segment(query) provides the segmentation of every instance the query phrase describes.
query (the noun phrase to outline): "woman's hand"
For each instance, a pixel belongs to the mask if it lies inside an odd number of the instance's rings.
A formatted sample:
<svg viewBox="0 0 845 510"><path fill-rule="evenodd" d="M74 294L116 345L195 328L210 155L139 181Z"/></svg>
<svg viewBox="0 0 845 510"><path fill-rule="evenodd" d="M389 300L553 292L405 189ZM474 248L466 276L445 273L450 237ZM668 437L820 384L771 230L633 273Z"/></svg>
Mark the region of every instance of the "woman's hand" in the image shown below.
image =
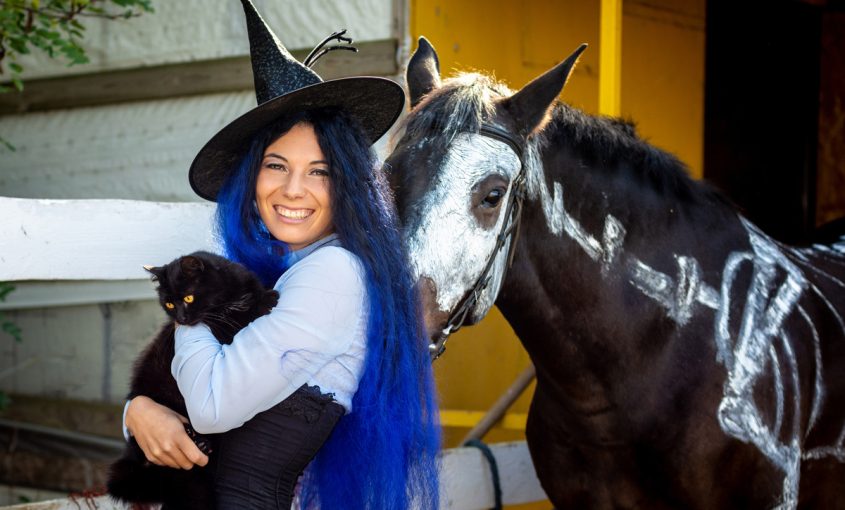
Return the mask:
<svg viewBox="0 0 845 510"><path fill-rule="evenodd" d="M191 469L194 465L205 466L209 458L201 452L185 431L183 424L189 422L186 418L166 407L158 404L150 398L143 396L138 396L131 400L126 411L125 424L136 440L149 461L157 465L185 469Z"/></svg>

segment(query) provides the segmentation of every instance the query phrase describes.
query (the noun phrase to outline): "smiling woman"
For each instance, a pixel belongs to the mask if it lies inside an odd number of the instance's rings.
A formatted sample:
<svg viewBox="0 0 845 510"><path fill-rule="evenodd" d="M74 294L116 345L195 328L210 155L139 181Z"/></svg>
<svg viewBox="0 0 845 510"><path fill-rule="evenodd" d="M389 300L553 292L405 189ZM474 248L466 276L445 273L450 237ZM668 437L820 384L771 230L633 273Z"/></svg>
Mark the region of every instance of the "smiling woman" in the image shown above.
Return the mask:
<svg viewBox="0 0 845 510"><path fill-rule="evenodd" d="M268 314L243 327L229 345L222 345L205 324L179 325L175 333L171 372L184 398L188 417L181 417L141 395L128 403L124 422L153 464L190 469L208 462L183 431L183 418L199 433L222 434L217 451L212 453L215 509L290 509L296 483L301 483L301 508L398 509L438 506L437 457L440 442L432 374L417 301L386 179L370 146L390 128L404 106L404 94L396 82L370 76L324 81L307 67L324 53L350 42L341 32L331 35L302 64L293 59L264 23L249 0L242 0L247 17L258 106L227 125L202 148L190 168L189 182L199 196L217 202L217 229L228 259L243 264L280 295L278 303ZM199 507L180 503L179 508Z"/></svg>
<svg viewBox="0 0 845 510"><path fill-rule="evenodd" d="M298 250L330 234L333 230L330 197L329 167L320 147L312 125L300 122L267 147L257 178L256 189L256 201L261 218L272 236L286 243L293 250Z"/></svg>

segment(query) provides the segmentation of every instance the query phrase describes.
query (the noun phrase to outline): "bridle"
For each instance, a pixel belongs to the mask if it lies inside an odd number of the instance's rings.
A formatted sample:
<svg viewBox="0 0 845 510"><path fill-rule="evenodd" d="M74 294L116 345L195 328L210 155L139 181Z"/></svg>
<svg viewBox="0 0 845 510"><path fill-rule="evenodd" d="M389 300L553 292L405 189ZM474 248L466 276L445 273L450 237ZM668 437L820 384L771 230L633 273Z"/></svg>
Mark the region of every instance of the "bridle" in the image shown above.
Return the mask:
<svg viewBox="0 0 845 510"><path fill-rule="evenodd" d="M511 242L508 251L507 262L502 277L502 281L512 263L519 231L522 208L525 196L525 184L526 180L523 148L518 139L513 135L499 126L484 123L479 130L479 134L504 142L517 154L520 162L520 167L511 185L511 192L505 211L505 217L500 231L496 239L496 245L488 257L484 268L466 296L452 312L445 326L441 332L436 342L429 345L429 351L432 362L444 353L447 337L461 328L469 312L473 309L492 278L491 272L497 256L509 238Z"/></svg>

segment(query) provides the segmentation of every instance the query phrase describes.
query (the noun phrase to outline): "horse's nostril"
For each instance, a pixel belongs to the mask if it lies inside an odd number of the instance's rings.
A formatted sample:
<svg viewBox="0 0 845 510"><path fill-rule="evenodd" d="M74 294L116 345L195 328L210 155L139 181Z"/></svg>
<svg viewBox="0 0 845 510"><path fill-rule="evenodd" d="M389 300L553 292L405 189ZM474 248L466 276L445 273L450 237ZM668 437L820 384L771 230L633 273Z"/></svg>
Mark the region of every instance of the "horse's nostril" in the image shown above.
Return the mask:
<svg viewBox="0 0 845 510"><path fill-rule="evenodd" d="M417 287L420 295L426 331L428 338L436 338L445 326L448 319L448 312L440 310L436 300L437 292L436 285L433 280L427 277L420 277L417 283Z"/></svg>

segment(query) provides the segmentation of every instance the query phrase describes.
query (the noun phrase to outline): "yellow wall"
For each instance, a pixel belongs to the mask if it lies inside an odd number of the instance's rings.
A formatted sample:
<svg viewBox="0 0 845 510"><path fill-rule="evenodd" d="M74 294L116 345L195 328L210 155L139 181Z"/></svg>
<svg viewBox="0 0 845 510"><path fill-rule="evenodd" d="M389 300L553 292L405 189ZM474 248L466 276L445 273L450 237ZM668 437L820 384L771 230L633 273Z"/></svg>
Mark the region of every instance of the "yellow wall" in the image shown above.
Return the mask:
<svg viewBox="0 0 845 510"><path fill-rule="evenodd" d="M458 71L478 70L491 73L516 90L563 59L583 41L589 44L560 98L590 113L596 113L598 106L598 47L600 14L598 1L552 0L509 1L505 0L410 0L410 32L415 47L417 36L425 35L438 51L444 78ZM676 154L689 165L693 176L702 176L704 82L704 20L705 0L623 0L621 99L622 115L637 122L641 135L655 144ZM486 410L528 364L529 360L498 310L494 311L477 326L462 330L449 340L447 353L435 364L443 409ZM497 429L485 438L489 442L521 438L522 433ZM467 430L448 429L447 443L454 445ZM530 395L524 395L512 409L516 412L527 412Z"/></svg>

